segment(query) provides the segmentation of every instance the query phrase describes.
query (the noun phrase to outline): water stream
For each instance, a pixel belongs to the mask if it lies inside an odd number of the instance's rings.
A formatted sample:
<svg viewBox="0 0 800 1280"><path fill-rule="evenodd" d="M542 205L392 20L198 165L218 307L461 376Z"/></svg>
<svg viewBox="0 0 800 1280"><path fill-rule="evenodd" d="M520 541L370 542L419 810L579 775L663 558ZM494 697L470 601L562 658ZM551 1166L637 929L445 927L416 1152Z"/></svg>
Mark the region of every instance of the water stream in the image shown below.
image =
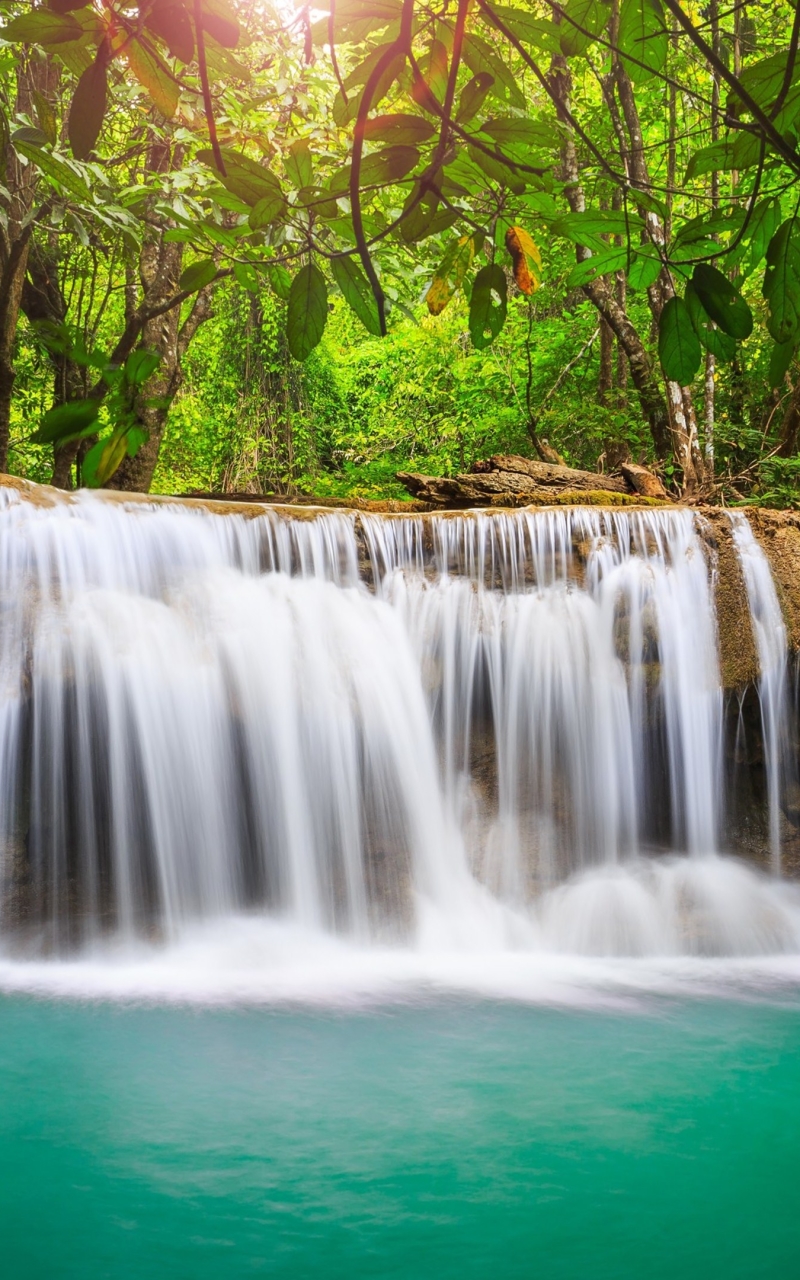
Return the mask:
<svg viewBox="0 0 800 1280"><path fill-rule="evenodd" d="M191 505L123 503L87 493L47 506L3 490L0 524L0 836L3 849L0 937L8 955L1 981L17 986L58 953L90 966L99 946L140 962L169 943L174 954L215 956L239 981L252 965L269 982L316 959L318 972L421 974L419 956L492 955L508 970L508 957L558 954L669 957L779 954L800 952L800 899L793 886L724 856L727 780L712 570L701 524L690 511L603 512L578 509L425 518L315 514L214 515ZM768 566L743 516L734 522L758 647L773 871L780 870L780 802L788 710L786 636Z"/></svg>

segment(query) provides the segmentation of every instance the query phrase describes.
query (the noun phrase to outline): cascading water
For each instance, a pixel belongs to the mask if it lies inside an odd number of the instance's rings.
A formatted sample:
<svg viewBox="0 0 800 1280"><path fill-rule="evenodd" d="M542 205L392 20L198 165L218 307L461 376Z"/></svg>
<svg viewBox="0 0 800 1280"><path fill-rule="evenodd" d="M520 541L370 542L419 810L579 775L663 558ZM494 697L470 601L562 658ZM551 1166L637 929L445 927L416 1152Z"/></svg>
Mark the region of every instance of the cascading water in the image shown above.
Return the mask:
<svg viewBox="0 0 800 1280"><path fill-rule="evenodd" d="M768 798L770 850L773 871L779 873L781 869L780 802L789 756L787 748L789 703L788 694L788 658L786 629L768 561L745 517L740 513L731 513L731 520L734 539L744 576L760 667L758 686L762 722Z"/></svg>
<svg viewBox="0 0 800 1280"><path fill-rule="evenodd" d="M371 948L542 949L619 953L765 952L800 947L800 915L792 890L716 856L724 804L723 705L709 564L696 518L688 511L601 512L583 509L397 518L334 513L218 515L187 504L129 502L83 493L65 501L31 502L3 489L0 517L0 816L3 859L0 934L56 950L106 937L181 938L191 927L248 913L305 930L305 937L342 937ZM764 583L750 598L758 630ZM762 651L762 702L769 671ZM735 534L745 561L743 522Z"/></svg>

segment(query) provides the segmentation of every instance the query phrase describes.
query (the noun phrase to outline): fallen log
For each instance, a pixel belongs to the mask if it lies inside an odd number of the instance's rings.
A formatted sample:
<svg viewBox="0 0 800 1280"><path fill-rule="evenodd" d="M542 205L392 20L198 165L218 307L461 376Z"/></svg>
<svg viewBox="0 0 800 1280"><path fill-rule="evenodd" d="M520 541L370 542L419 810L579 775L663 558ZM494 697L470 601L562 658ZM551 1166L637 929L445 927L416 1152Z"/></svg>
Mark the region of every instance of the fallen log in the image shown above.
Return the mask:
<svg viewBox="0 0 800 1280"><path fill-rule="evenodd" d="M639 497L666 499L667 495L659 479L645 468L630 464L626 466L631 475L604 475L512 455L497 455L473 465L471 472L451 477L435 477L403 472L397 473L397 478L417 500L425 502L436 508L451 509L486 506L513 506L581 501L581 495L586 495L586 501L600 502L606 494L610 505Z"/></svg>

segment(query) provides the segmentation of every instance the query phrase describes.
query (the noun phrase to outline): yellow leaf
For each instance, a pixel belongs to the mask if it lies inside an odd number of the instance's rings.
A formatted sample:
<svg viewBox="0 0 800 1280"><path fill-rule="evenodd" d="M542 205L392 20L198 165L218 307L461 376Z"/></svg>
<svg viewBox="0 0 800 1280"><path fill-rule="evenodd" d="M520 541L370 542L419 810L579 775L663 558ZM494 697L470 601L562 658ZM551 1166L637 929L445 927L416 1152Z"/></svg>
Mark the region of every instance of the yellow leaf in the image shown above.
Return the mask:
<svg viewBox="0 0 800 1280"><path fill-rule="evenodd" d="M541 283L541 255L538 247L528 232L520 226L511 226L506 233L505 239L506 247L512 259L514 278L521 292L529 296L538 289Z"/></svg>

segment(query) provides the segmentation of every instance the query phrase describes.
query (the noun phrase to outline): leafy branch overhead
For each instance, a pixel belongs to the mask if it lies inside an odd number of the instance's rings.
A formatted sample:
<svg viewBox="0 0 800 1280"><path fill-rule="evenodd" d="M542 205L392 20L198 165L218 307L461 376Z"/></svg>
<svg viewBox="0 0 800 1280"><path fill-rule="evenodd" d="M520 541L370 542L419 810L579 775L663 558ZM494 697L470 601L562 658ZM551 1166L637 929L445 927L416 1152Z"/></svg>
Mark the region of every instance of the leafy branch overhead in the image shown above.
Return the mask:
<svg viewBox="0 0 800 1280"><path fill-rule="evenodd" d="M743 11L703 13L673 0L530 0L525 6L486 0L450 0L436 10L418 0L347 0L294 14L229 0L49 0L25 6L12 1L3 8L1 39L26 57L43 57L62 74L61 120L44 98L5 124L11 153L36 176L42 201L30 211L43 232L57 236L66 219L83 229L83 242L114 231L132 254L160 226L164 244L181 245L181 263L170 290L141 307L113 366L123 370L149 322L173 308L183 316L225 278L255 297L269 288L285 308L285 335L292 357L304 361L322 339L333 296L340 295L368 336L378 337L422 301L434 318L463 295L470 341L480 351L496 341L511 313L556 280L590 300L627 360L656 451L663 457L692 422L691 386L702 369L739 360L739 347L765 326L772 345L770 378L780 385L800 343L800 153L800 68L797 5L780 3L771 44L746 43ZM134 105L142 147L162 145L166 159L147 173L133 162L127 187L116 176L129 153L117 121ZM52 441L69 440L67 413L43 426ZM650 324L632 324L627 295L649 312ZM100 477L121 453L118 441L93 473ZM277 49L292 70L272 73ZM679 110L692 114L693 127L679 129ZM669 140L658 149L652 140L664 126ZM116 394L102 377L102 396Z"/></svg>

